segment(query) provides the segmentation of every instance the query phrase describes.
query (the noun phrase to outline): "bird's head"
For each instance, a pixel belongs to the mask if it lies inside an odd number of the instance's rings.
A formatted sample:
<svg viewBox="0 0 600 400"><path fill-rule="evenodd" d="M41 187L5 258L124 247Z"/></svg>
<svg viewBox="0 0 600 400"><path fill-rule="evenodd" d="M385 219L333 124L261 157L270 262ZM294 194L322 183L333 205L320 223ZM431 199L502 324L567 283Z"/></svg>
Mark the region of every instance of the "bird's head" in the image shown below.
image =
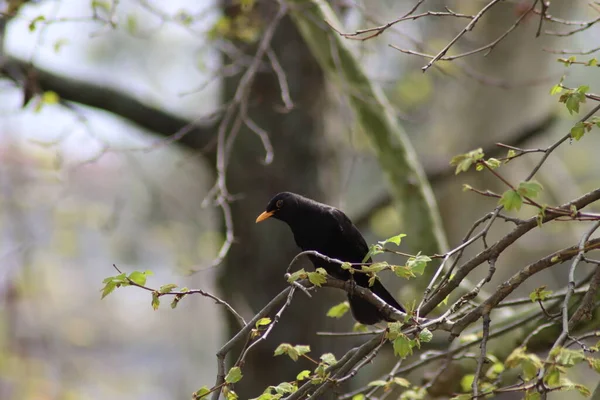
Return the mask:
<svg viewBox="0 0 600 400"><path fill-rule="evenodd" d="M300 203L303 198L301 196L288 192L281 192L274 196L269 202L264 212L259 215L256 220L256 224L271 217L281 220L285 222L289 222L297 212Z"/></svg>

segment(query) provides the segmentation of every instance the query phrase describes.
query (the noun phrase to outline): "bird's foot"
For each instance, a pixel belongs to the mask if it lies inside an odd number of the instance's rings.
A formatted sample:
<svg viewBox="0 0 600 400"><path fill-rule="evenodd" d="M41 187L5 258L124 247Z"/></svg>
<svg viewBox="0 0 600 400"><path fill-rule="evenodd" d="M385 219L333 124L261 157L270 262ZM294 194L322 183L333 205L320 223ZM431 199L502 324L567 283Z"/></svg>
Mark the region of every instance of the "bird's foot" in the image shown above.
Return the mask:
<svg viewBox="0 0 600 400"><path fill-rule="evenodd" d="M349 296L353 296L357 285L356 284L356 283L352 276L346 282L345 280L345 285L344 289L348 294Z"/></svg>

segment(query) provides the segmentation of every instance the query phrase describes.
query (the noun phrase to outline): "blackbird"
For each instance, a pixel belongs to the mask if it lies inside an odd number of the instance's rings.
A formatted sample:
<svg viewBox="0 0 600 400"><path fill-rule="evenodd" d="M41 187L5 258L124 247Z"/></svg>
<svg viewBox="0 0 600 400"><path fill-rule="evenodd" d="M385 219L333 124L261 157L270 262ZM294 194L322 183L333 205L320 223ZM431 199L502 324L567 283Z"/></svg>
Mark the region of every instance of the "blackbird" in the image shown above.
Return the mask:
<svg viewBox="0 0 600 400"><path fill-rule="evenodd" d="M288 224L292 231L297 245L304 251L313 250L331 258L353 263L361 263L368 252L368 246L365 240L357 228L343 212L335 208L290 192L282 192L274 196L269 202L265 211L258 216L257 223L272 217ZM386 318L377 307L366 300L348 293L348 298L352 314L357 321L366 325L371 325L383 320L394 321ZM388 304L398 310L405 311L377 278L371 287L368 283L368 275L361 273L354 273L353 278L357 285L369 289ZM317 256L309 255L310 260L315 268L323 267L329 275L342 280L349 280L351 276L350 272L342 268L340 264L329 262ZM364 262L372 262L370 258Z"/></svg>

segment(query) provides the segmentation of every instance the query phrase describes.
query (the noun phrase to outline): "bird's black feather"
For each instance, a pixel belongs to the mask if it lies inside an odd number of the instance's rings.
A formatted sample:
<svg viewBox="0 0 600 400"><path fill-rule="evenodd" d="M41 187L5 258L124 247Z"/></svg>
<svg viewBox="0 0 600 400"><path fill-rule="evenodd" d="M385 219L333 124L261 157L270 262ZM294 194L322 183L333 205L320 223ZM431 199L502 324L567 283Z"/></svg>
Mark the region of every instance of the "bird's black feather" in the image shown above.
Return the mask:
<svg viewBox="0 0 600 400"><path fill-rule="evenodd" d="M284 192L276 195L269 203L265 212L269 216L286 222L293 232L296 243L303 251L313 250L329 257L352 263L361 263L368 252L368 245L358 229L342 211L333 207L314 201L290 192ZM376 307L365 299L348 294L348 298L353 316L360 323L370 325L386 319ZM354 273L355 284L369 289L387 303L397 309L403 311L405 310L385 288L378 279L369 288L367 275L362 273ZM350 271L342 269L340 265L336 263L328 262L318 256L309 256L315 268L323 267L332 277L344 280L350 279ZM367 262L372 262L370 258Z"/></svg>

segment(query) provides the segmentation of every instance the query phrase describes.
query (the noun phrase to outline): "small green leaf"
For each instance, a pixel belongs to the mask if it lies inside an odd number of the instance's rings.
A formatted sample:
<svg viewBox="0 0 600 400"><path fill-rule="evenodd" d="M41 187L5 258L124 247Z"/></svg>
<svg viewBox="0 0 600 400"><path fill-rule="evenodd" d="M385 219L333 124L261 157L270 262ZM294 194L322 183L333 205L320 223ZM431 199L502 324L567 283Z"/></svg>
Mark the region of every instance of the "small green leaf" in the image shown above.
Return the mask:
<svg viewBox="0 0 600 400"><path fill-rule="evenodd" d="M410 382L407 379L399 377L395 377L394 379L393 377L393 382L397 385L407 388L411 386Z"/></svg>
<svg viewBox="0 0 600 400"><path fill-rule="evenodd" d="M544 382L551 386L556 386L560 384L560 372L558 368L554 366L550 366L546 372L544 378Z"/></svg>
<svg viewBox="0 0 600 400"><path fill-rule="evenodd" d="M369 273L376 273L386 269L389 268L389 264L385 261L383 262L374 263L370 265L362 265L361 267L362 271Z"/></svg>
<svg viewBox="0 0 600 400"><path fill-rule="evenodd" d="M322 355L321 354L320 360L325 364L329 366L334 365L337 363L336 357L331 353L326 353Z"/></svg>
<svg viewBox="0 0 600 400"><path fill-rule="evenodd" d="M138 271L133 271L128 277L128 279L135 283L139 285L144 286L146 282L146 273Z"/></svg>
<svg viewBox="0 0 600 400"><path fill-rule="evenodd" d="M483 158L484 154L481 148L474 150L467 153L454 156L450 162L450 165L456 166L455 174L457 175L461 172L465 172L475 163Z"/></svg>
<svg viewBox="0 0 600 400"><path fill-rule="evenodd" d="M592 358L593 357L588 357L587 359L588 365L598 373L600 373L600 359Z"/></svg>
<svg viewBox="0 0 600 400"><path fill-rule="evenodd" d="M383 380L375 380L370 382L369 382L367 386L372 387L378 386L377 387L385 386L389 383L387 381Z"/></svg>
<svg viewBox="0 0 600 400"><path fill-rule="evenodd" d="M508 211L513 210L518 210L521 208L523 200L520 194L514 190L510 189L503 193L501 198L498 203L499 204L504 206Z"/></svg>
<svg viewBox="0 0 600 400"><path fill-rule="evenodd" d="M360 393L355 395L354 395L351 400L365 400L366 398L364 394Z"/></svg>
<svg viewBox="0 0 600 400"><path fill-rule="evenodd" d="M172 309L175 309L177 306L179 302L184 296L185 295L180 294L176 294L178 295L175 295L170 305Z"/></svg>
<svg viewBox="0 0 600 400"><path fill-rule="evenodd" d="M164 284L166 285L162 285L159 289L159 291L161 294L168 293L173 292L171 291L179 286L175 284Z"/></svg>
<svg viewBox="0 0 600 400"><path fill-rule="evenodd" d="M272 322L270 318L266 317L258 320L255 325L256 327L257 328L261 326L265 326L270 324Z"/></svg>
<svg viewBox="0 0 600 400"><path fill-rule="evenodd" d="M101 299L103 299L108 295L113 292L117 285L117 283L112 281L108 281L105 286L102 290L102 295Z"/></svg>
<svg viewBox="0 0 600 400"><path fill-rule="evenodd" d="M311 373L311 371L309 370L304 370L297 374L296 379L297 381L301 381L310 377Z"/></svg>
<svg viewBox="0 0 600 400"><path fill-rule="evenodd" d="M311 283L316 286L319 287L328 280L327 279L323 274L322 274L318 272L309 272L308 274L308 278Z"/></svg>
<svg viewBox="0 0 600 400"><path fill-rule="evenodd" d="M430 257L423 255L418 255L415 257L410 257L407 262L407 267L416 275L423 275L426 265L431 261Z"/></svg>
<svg viewBox="0 0 600 400"><path fill-rule="evenodd" d="M327 316L333 318L340 318L348 312L350 308L348 300L343 302L338 304L330 308L327 313Z"/></svg>
<svg viewBox="0 0 600 400"><path fill-rule="evenodd" d="M394 354L402 358L404 358L412 353L411 341L405 334L401 334L394 340L393 344Z"/></svg>
<svg viewBox="0 0 600 400"><path fill-rule="evenodd" d="M243 376L240 368L238 367L232 367L227 374L225 378L225 382L230 383L234 383L239 382L242 378Z"/></svg>
<svg viewBox="0 0 600 400"><path fill-rule="evenodd" d="M416 277L417 276L413 273L412 269L407 266L394 266L393 265L392 270L397 276L402 278L409 279Z"/></svg>
<svg viewBox="0 0 600 400"><path fill-rule="evenodd" d="M210 389L206 386L203 386L203 387L196 391L193 395L194 400L203 398L207 395L211 393Z"/></svg>
<svg viewBox="0 0 600 400"><path fill-rule="evenodd" d="M540 400L542 395L533 388L528 390L527 390L525 394L524 400Z"/></svg>
<svg viewBox="0 0 600 400"><path fill-rule="evenodd" d="M126 26L127 30L131 35L135 35L136 32L138 27L136 15L130 14L128 16L127 14Z"/></svg>
<svg viewBox="0 0 600 400"><path fill-rule="evenodd" d="M432 340L433 336L433 334L426 328L424 328L419 334L418 336L420 341L425 342L429 342Z"/></svg>
<svg viewBox="0 0 600 400"><path fill-rule="evenodd" d="M550 92L551 96L552 95L560 94L562 91L563 90L559 83L553 86Z"/></svg>
<svg viewBox="0 0 600 400"><path fill-rule="evenodd" d="M383 241L377 242L383 246L388 243L393 243L399 246L402 238L408 236L405 234L398 234L398 235L391 237Z"/></svg>
<svg viewBox="0 0 600 400"><path fill-rule="evenodd" d="M154 291L152 293L152 301L151 303L153 310L157 310L159 308L160 302L159 296L158 292Z"/></svg>
<svg viewBox="0 0 600 400"><path fill-rule="evenodd" d="M34 32L36 28L37 23L47 20L46 19L43 15L41 15L37 17L30 22L28 28L30 32Z"/></svg>
<svg viewBox="0 0 600 400"><path fill-rule="evenodd" d="M374 255L375 255L383 253L383 247L379 244L374 244L369 247L369 251L368 252L363 259L362 263L368 262L366 261Z"/></svg>
<svg viewBox="0 0 600 400"><path fill-rule="evenodd" d="M59 103L60 99L59 95L55 92L53 91L44 91L42 95L42 102L47 105L50 105Z"/></svg>
<svg viewBox="0 0 600 400"><path fill-rule="evenodd" d="M461 382L461 387L462 391L466 392L470 391L474 380L474 374L467 374L462 377Z"/></svg>
<svg viewBox="0 0 600 400"><path fill-rule="evenodd" d="M554 292L550 290L546 290L545 291L546 287L545 285L536 289L532 292L531 292L529 296L532 302L543 301L550 295Z"/></svg>
<svg viewBox="0 0 600 400"><path fill-rule="evenodd" d="M585 124L582 122L577 122L571 129L570 134L573 139L577 141L578 141L584 136L585 132Z"/></svg>
<svg viewBox="0 0 600 400"><path fill-rule="evenodd" d="M538 196L539 192L543 190L543 188L541 184L535 181L527 181L525 182L521 182L518 187L517 190L520 195L531 198L534 198Z"/></svg>
<svg viewBox="0 0 600 400"><path fill-rule="evenodd" d="M53 49L55 53L59 53L63 46L64 46L70 42L66 39L65 38L61 38L61 39L56 40L53 45Z"/></svg>
<svg viewBox="0 0 600 400"><path fill-rule="evenodd" d="M307 274L305 270L303 269L301 269L291 274L288 279L288 282L291 283L300 279L303 279L307 277Z"/></svg>

